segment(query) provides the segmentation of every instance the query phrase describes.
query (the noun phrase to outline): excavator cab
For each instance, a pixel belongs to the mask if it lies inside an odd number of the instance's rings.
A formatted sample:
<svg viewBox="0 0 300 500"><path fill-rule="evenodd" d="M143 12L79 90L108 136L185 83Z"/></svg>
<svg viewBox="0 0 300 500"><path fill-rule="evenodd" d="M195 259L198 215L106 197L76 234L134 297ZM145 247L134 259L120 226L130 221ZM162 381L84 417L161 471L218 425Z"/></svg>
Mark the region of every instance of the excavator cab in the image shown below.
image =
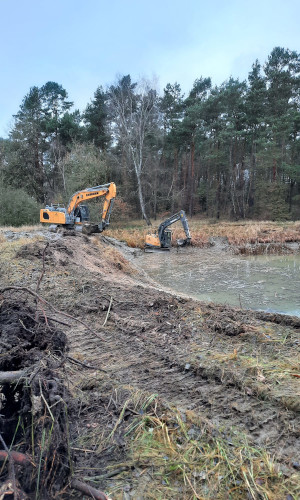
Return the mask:
<svg viewBox="0 0 300 500"><path fill-rule="evenodd" d="M170 229L165 229L162 236L161 241L161 246L164 248L170 249L172 245L172 230Z"/></svg>
<svg viewBox="0 0 300 500"><path fill-rule="evenodd" d="M75 223L79 223L88 222L90 219L89 209L87 205L79 205L74 211Z"/></svg>

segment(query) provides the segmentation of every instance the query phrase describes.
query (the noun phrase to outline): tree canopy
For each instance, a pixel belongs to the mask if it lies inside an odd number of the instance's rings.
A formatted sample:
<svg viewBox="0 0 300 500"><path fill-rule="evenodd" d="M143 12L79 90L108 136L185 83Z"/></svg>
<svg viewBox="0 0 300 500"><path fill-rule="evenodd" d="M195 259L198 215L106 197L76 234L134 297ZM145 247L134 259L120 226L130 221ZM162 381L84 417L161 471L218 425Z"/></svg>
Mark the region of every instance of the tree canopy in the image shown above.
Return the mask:
<svg viewBox="0 0 300 500"><path fill-rule="evenodd" d="M105 89L99 85L83 113L76 110L68 99L67 91L56 82L47 82L41 87L32 87L21 103L8 139L0 141L0 187L2 191L20 189L32 200L40 204L58 200L66 200L73 188L83 188L105 182L114 181L118 187L118 194L133 214L140 214L146 221L160 213L184 209L191 216L196 214L216 218L242 218L295 219L300 217L300 58L297 52L276 46L262 65L257 59L250 68L247 82L230 77L219 86L214 86L210 77L199 75L188 94L184 95L178 82L168 83L160 96L154 82L144 79L133 81L130 75L122 75Z"/></svg>

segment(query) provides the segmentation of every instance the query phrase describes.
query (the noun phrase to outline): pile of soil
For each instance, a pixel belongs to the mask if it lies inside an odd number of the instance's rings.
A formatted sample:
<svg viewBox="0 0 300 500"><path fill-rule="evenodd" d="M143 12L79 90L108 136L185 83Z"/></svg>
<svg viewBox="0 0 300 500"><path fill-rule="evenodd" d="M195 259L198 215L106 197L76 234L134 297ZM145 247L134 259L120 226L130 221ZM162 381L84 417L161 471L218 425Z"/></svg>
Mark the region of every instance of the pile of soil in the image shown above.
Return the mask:
<svg viewBox="0 0 300 500"><path fill-rule="evenodd" d="M9 486L15 481L20 498L53 498L65 485L70 473L67 441L66 437L67 431L66 406L69 401L69 395L59 373L67 347L67 336L42 312L27 304L21 296L10 291L0 303L0 326L1 330L0 345L0 392L1 400L0 423L1 440L5 450L12 449L20 454L12 457L13 469L9 460L2 468L0 478L6 489L6 497L11 499Z"/></svg>

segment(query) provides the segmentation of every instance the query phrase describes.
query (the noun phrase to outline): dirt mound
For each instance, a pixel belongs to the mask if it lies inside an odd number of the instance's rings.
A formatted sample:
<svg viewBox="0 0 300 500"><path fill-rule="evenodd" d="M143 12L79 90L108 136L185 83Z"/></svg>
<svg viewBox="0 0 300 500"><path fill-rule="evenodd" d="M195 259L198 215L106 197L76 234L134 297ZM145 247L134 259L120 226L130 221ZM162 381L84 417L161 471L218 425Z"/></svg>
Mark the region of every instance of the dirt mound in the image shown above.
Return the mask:
<svg viewBox="0 0 300 500"><path fill-rule="evenodd" d="M35 310L23 302L11 300L4 300L0 307L0 322L1 328L0 349L1 353L0 362L0 370L18 370L30 366L38 362L46 356L48 352L59 355L66 350L67 339L65 333L45 323L45 317L41 316L41 312L37 315Z"/></svg>
<svg viewBox="0 0 300 500"><path fill-rule="evenodd" d="M49 242L45 247L45 243L42 241L37 241L33 242L23 245L17 250L16 255L16 259L27 259L31 260L34 258L39 260L41 259L45 262L51 265L56 263L55 256L57 252L66 256L73 256L73 251L70 247L66 245L60 240L56 241L52 241L50 245Z"/></svg>
<svg viewBox="0 0 300 500"><path fill-rule="evenodd" d="M13 480L18 486L20 498L53 498L55 494L65 486L69 473L68 447L66 437L67 428L66 407L68 400L68 393L60 376L58 370L63 355L67 348L67 340L65 334L54 326L45 316L37 314L36 309L17 299L9 298L2 301L0 309L0 325L1 329L0 350L0 361L1 407L0 426L4 456L5 450L13 448L14 451L8 465L1 469L1 481L8 486Z"/></svg>

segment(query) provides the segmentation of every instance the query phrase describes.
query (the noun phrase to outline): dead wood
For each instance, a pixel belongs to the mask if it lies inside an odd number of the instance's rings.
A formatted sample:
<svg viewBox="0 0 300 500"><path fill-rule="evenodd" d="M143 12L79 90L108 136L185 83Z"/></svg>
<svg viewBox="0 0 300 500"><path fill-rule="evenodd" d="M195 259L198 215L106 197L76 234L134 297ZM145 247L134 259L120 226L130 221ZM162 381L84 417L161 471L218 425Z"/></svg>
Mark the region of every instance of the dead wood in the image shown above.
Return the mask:
<svg viewBox="0 0 300 500"><path fill-rule="evenodd" d="M120 474L123 472L127 471L131 468L133 468L130 466L123 466L114 470L102 475L90 477L91 478L84 478L88 480L98 481L102 481L102 480L111 478Z"/></svg>
<svg viewBox="0 0 300 500"><path fill-rule="evenodd" d="M104 327L106 325L108 318L111 308L113 299L112 296L111 297L110 301L109 306L105 320L102 326Z"/></svg>
<svg viewBox="0 0 300 500"><path fill-rule="evenodd" d="M36 293L38 292L41 282L45 272L45 254L46 250L48 247L49 246L49 242L48 242L45 247L43 251L42 260L42 269L41 274L38 280L38 282L36 288Z"/></svg>
<svg viewBox="0 0 300 500"><path fill-rule="evenodd" d="M12 383L17 381L24 377L25 377L28 372L28 368L24 370L12 371L1 371L0 374L0 384L8 383Z"/></svg>
<svg viewBox="0 0 300 500"><path fill-rule="evenodd" d="M95 499L96 500L109 500L109 498L103 492L96 489L78 480L73 478L71 481L71 488L75 489Z"/></svg>
<svg viewBox="0 0 300 500"><path fill-rule="evenodd" d="M90 365L87 365L87 364L80 361L70 356L66 356L66 359L70 361L72 363L77 364L86 368L89 369L101 371L107 373L107 370L105 370L101 368Z"/></svg>

